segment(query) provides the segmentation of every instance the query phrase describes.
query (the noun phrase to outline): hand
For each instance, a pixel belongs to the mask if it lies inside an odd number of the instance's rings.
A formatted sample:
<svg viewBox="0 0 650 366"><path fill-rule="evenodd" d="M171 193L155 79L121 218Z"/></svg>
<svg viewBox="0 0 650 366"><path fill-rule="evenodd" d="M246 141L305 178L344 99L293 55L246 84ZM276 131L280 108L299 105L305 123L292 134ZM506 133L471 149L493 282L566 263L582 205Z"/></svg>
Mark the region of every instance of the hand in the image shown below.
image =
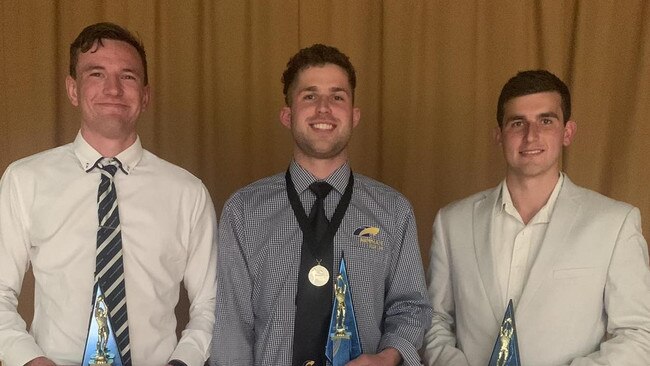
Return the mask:
<svg viewBox="0 0 650 366"><path fill-rule="evenodd" d="M33 359L24 365L25 366L56 366L56 364L49 359L45 357L41 356L34 359Z"/></svg>
<svg viewBox="0 0 650 366"><path fill-rule="evenodd" d="M397 366L401 362L402 358L399 352L394 348L387 348L377 354L363 354L354 360L346 364L346 366Z"/></svg>

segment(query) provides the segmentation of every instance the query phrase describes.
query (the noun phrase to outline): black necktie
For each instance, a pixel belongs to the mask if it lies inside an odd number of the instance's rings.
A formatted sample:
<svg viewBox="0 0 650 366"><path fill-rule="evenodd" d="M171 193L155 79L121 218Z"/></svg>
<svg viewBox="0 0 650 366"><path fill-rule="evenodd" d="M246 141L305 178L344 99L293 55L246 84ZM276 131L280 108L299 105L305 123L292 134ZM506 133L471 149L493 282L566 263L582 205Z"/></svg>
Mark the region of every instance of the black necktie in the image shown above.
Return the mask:
<svg viewBox="0 0 650 366"><path fill-rule="evenodd" d="M97 233L97 245L95 283L101 287L109 313L109 317L116 342L120 352L123 365L130 366L131 361L127 315L124 274L122 255L122 242L119 213L114 178L120 164L116 159L104 158L96 164L102 174L98 192L98 211L99 227Z"/></svg>
<svg viewBox="0 0 650 366"><path fill-rule="evenodd" d="M298 287L296 299L296 310L294 330L293 366L303 366L308 361L314 361L316 366L325 366L325 352L332 302L332 275L333 249L331 240L324 240L329 224L324 208L324 198L332 191L332 186L325 182L314 182L309 187L316 197L308 218L312 233L308 235L304 232L301 253L301 260L298 277ZM308 274L311 268L319 264L329 271L329 280L323 286L316 286L308 281Z"/></svg>
<svg viewBox="0 0 650 366"><path fill-rule="evenodd" d="M321 244L320 242L328 227L329 223L324 210L324 200L331 190L332 186L326 182L320 181L312 183L309 187L312 192L317 196L316 200L310 212L309 217L310 222L314 230L316 243ZM319 252L320 246L315 252Z"/></svg>

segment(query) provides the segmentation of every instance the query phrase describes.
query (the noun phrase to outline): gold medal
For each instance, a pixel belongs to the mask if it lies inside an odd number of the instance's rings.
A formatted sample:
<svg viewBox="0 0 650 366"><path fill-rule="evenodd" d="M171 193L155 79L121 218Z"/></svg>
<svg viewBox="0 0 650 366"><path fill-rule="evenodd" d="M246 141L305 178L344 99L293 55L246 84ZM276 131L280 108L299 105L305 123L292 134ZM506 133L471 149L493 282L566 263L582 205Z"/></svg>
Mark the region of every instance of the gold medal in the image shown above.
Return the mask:
<svg viewBox="0 0 650 366"><path fill-rule="evenodd" d="M311 268L308 274L309 281L315 286L320 287L326 284L329 280L330 275L328 270L323 266L319 263Z"/></svg>

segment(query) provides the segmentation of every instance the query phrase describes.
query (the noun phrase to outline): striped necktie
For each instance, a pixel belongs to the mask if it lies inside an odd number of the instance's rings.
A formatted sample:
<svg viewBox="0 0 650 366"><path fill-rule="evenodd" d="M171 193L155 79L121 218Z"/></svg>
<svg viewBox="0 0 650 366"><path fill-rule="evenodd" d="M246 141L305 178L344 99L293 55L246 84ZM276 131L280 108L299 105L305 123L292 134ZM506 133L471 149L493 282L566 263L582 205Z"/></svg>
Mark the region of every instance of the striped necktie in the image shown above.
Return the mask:
<svg viewBox="0 0 650 366"><path fill-rule="evenodd" d="M97 233L97 242L95 284L100 286L105 297L105 302L109 311L109 318L124 366L131 366L131 360L128 325L123 262L122 255L122 242L119 215L115 185L113 179L121 163L116 159L103 158L95 164L101 171L101 180L98 191L98 211L99 225Z"/></svg>

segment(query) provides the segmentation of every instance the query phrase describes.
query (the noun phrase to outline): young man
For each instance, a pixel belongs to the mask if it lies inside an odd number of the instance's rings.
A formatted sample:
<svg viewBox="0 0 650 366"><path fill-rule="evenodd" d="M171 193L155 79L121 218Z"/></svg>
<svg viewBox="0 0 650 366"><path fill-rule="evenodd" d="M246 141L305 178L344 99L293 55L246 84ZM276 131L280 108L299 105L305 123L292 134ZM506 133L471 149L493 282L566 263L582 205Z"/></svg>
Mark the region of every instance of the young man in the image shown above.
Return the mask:
<svg viewBox="0 0 650 366"><path fill-rule="evenodd" d="M641 232L639 209L577 186L560 169L561 149L571 143L576 133L576 124L571 118L570 94L565 84L553 74L540 70L521 72L507 82L499 97L495 138L502 147L507 167L505 180L497 187L451 204L440 211L435 220L429 272L429 291L434 311L432 326L427 334L425 356L428 365L487 365L509 300L513 301L521 365L650 365L650 275L647 246Z"/></svg>
<svg viewBox="0 0 650 366"><path fill-rule="evenodd" d="M348 365L396 365L402 361L407 365L419 364L418 350L430 320L430 312L417 240L415 222L411 206L402 195L387 186L350 171L347 148L353 129L360 121L360 110L354 107L355 71L347 56L332 47L316 44L297 53L288 63L283 78L286 105L280 112L281 123L290 130L294 139L293 160L286 172L256 182L235 193L225 205L222 216L223 223L219 231L219 277L212 359L213 365L326 365L325 352L334 295L333 284L337 276L341 257L345 258L354 312L347 310L345 317L355 316L364 353ZM320 230L318 220L325 222Z"/></svg>
<svg viewBox="0 0 650 366"><path fill-rule="evenodd" d="M123 365L203 365L208 355L214 318L216 263L216 218L209 195L203 184L188 172L165 161L143 149L136 131L136 121L148 104L150 93L144 47L126 30L112 23L98 23L85 28L70 46L70 74L65 81L70 102L81 111L80 130L74 142L15 162L7 168L0 185L0 358L5 366L78 365L82 363L96 289L101 287ZM15 309L24 274L30 264L35 276L35 314L30 333ZM182 280L191 300L190 321L179 341L176 336L175 308Z"/></svg>

